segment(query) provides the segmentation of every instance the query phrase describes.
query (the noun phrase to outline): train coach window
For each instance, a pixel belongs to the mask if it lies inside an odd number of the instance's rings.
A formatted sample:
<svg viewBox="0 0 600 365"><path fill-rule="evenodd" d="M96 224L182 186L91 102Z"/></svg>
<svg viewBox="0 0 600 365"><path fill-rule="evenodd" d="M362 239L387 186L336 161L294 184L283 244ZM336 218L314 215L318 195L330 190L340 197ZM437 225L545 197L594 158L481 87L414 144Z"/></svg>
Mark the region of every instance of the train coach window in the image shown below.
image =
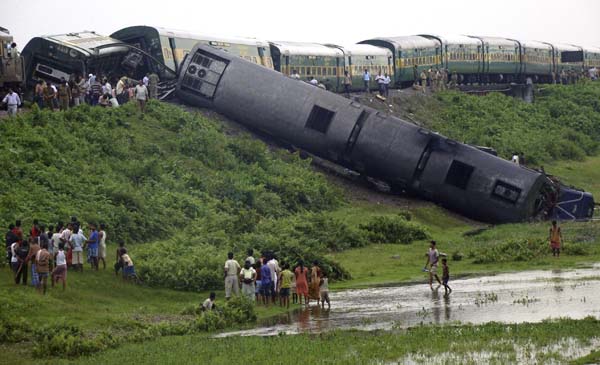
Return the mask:
<svg viewBox="0 0 600 365"><path fill-rule="evenodd" d="M516 204L519 198L521 193L521 189L517 187L502 181L497 181L493 191L492 190L492 195L497 198L507 201L511 203Z"/></svg>
<svg viewBox="0 0 600 365"><path fill-rule="evenodd" d="M461 189L466 190L469 181L472 174L474 170L474 167L459 161L454 160L451 165L449 170L446 176L445 183L457 187Z"/></svg>
<svg viewBox="0 0 600 365"><path fill-rule="evenodd" d="M335 114L335 112L329 110L319 106L315 105L312 110L310 114L306 123L305 127L312 129L324 134L328 132L327 131Z"/></svg>

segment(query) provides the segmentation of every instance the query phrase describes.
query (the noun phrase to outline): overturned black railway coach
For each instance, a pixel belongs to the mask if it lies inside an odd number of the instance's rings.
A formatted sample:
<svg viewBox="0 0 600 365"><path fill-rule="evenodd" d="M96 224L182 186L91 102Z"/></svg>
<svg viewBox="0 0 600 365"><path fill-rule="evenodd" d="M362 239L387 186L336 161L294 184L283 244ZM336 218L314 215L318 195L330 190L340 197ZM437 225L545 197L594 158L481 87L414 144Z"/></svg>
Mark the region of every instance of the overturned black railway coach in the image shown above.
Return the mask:
<svg viewBox="0 0 600 365"><path fill-rule="evenodd" d="M460 143L392 116L386 115L338 95L287 77L277 72L257 65L212 47L198 44L192 50L182 66L177 87L177 96L188 104L212 108L235 120L365 175L380 179L394 187L412 192L473 218L494 223L516 222L547 215L553 207L552 197L556 195L557 187L542 173L515 164L482 151L474 147Z"/></svg>

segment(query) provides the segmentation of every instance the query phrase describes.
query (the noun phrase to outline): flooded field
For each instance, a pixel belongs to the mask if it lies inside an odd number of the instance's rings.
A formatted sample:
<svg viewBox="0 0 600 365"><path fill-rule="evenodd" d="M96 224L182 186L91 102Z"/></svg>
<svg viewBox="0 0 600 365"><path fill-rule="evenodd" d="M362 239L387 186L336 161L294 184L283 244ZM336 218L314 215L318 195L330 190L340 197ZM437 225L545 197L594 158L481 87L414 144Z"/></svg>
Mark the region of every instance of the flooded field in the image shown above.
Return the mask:
<svg viewBox="0 0 600 365"><path fill-rule="evenodd" d="M224 333L219 336L241 335L246 336L268 336L282 333L319 332L335 329L360 329L364 330L406 328L422 324L454 322L480 324L494 321L508 323L539 322L545 319L564 317L579 319L589 316L600 317L600 265L587 269L552 271L530 271L474 278L451 280L452 294L445 297L443 287L432 291L426 283L416 285L350 290L331 293L332 306L330 310L314 306L272 319L270 323L263 323L251 330Z"/></svg>

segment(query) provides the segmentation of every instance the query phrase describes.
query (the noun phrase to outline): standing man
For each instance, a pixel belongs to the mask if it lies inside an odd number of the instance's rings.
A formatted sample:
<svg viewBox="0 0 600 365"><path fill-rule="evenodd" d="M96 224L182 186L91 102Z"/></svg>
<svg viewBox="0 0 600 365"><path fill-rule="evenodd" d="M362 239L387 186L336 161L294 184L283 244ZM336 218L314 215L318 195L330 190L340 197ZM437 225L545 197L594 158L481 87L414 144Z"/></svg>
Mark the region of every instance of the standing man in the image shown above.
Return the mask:
<svg viewBox="0 0 600 365"><path fill-rule="evenodd" d="M364 69L363 79L365 92L368 93L370 93L370 87L369 89L370 79L371 77L369 72L368 69Z"/></svg>
<svg viewBox="0 0 600 365"><path fill-rule="evenodd" d="M422 70L420 74L421 83L421 87L422 91L425 95L426 92L427 86L427 75L425 71L426 70Z"/></svg>
<svg viewBox="0 0 600 365"><path fill-rule="evenodd" d="M99 101L100 96L102 93L102 86L95 76L94 78L90 78L90 104L93 106L97 105Z"/></svg>
<svg viewBox="0 0 600 365"><path fill-rule="evenodd" d="M296 69L292 70L291 78L296 80L300 80L300 76L296 70L294 70Z"/></svg>
<svg viewBox="0 0 600 365"><path fill-rule="evenodd" d="M87 239L80 230L78 226L75 226L73 231L70 237L70 247L72 247L72 265L75 271L79 271L83 272L83 247Z"/></svg>
<svg viewBox="0 0 600 365"><path fill-rule="evenodd" d="M385 95L384 82L384 78L380 71L376 77L375 80L378 86L378 88L380 96L384 96Z"/></svg>
<svg viewBox="0 0 600 365"><path fill-rule="evenodd" d="M247 255L248 255L245 261L249 261L252 266L254 265L256 261L254 257L253 256L254 252L252 248L251 248L247 250Z"/></svg>
<svg viewBox="0 0 600 365"><path fill-rule="evenodd" d="M275 304L278 293L278 278L281 271L277 260L274 254L271 252L270 258L267 263L267 265L270 269L272 286L271 285L272 302Z"/></svg>
<svg viewBox="0 0 600 365"><path fill-rule="evenodd" d="M349 75L348 71L344 71L344 77L343 82L344 92L346 96L346 97L350 97L350 91L352 84L352 80L350 76Z"/></svg>
<svg viewBox="0 0 600 365"><path fill-rule="evenodd" d="M387 98L389 94L389 86L391 82L391 80L390 76L386 73L385 72L383 80L384 88L384 96Z"/></svg>
<svg viewBox="0 0 600 365"><path fill-rule="evenodd" d="M48 82L45 87L43 89L43 98L45 107L51 110L54 110L54 105L53 101L55 96L54 90Z"/></svg>
<svg viewBox="0 0 600 365"><path fill-rule="evenodd" d="M20 96L11 89L13 88L9 88L8 95L7 93L5 97L4 96L3 103L7 104L8 110L8 115L11 116L16 116L18 107L21 103Z"/></svg>
<svg viewBox="0 0 600 365"><path fill-rule="evenodd" d="M231 296L233 291L234 295L239 295L239 287L238 283L239 279L239 275L241 268L238 262L233 259L234 255L233 252L228 252L228 259L225 263L224 268L225 290L225 296L227 301Z"/></svg>
<svg viewBox="0 0 600 365"><path fill-rule="evenodd" d="M90 236L86 243L88 251L88 260L91 264L92 269L98 270L98 251L99 237L98 233L96 229L96 225L90 222L89 227L91 231ZM76 229L79 234L78 227Z"/></svg>
<svg viewBox="0 0 600 365"><path fill-rule="evenodd" d="M145 108L148 97L148 90L146 86L145 85L143 80L141 80L137 86L135 88L135 93L136 99L138 103L139 108L142 115L143 116L145 112Z"/></svg>
<svg viewBox="0 0 600 365"><path fill-rule="evenodd" d="M439 252L436 247L436 241L431 240L430 243L430 247L428 253L426 254L427 260L424 269L426 269L429 265L429 283L431 290L434 290L432 285L434 276L439 285L442 284L437 274L438 263L439 259Z"/></svg>
<svg viewBox="0 0 600 365"><path fill-rule="evenodd" d="M147 87L149 84L149 74L147 74L143 77L142 82L143 80L143 85Z"/></svg>
<svg viewBox="0 0 600 365"><path fill-rule="evenodd" d="M418 70L418 65L415 64L413 68L413 86L417 86L419 85L419 81L420 77Z"/></svg>
<svg viewBox="0 0 600 365"><path fill-rule="evenodd" d="M250 300L254 301L255 297L255 283L257 274L255 269L252 266L249 260L246 260L244 268L240 272L240 280L242 283L242 294Z"/></svg>
<svg viewBox="0 0 600 365"><path fill-rule="evenodd" d="M562 235L561 228L557 225L557 221L553 219L552 224L552 225L549 231L549 236L550 244L553 256L558 258L560 254L560 248L562 240Z"/></svg>
<svg viewBox="0 0 600 365"><path fill-rule="evenodd" d="M149 96L150 99L157 99L158 97L158 90L159 76L155 73L151 73L148 78L149 78L148 84Z"/></svg>
<svg viewBox="0 0 600 365"><path fill-rule="evenodd" d="M61 111L65 111L69 109L70 99L71 101L71 91L67 82L63 77L59 86L58 90L58 94L60 109Z"/></svg>
<svg viewBox="0 0 600 365"><path fill-rule="evenodd" d="M458 75L455 70L454 72L453 70L451 77L451 81L450 83L451 89L456 89L458 86Z"/></svg>

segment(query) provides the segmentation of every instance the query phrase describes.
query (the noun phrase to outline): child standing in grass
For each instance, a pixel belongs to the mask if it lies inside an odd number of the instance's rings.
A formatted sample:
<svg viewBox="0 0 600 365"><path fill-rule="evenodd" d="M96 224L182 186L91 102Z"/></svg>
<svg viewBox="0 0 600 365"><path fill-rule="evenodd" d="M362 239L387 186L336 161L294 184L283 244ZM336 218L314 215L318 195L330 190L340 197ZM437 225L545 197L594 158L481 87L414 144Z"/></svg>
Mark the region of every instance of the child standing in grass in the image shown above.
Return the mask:
<svg viewBox="0 0 600 365"><path fill-rule="evenodd" d="M66 255L64 251L64 243L60 242L59 245L55 260L56 266L52 273L51 283L52 287L60 280L63 284L63 290L67 289L66 288L67 266Z"/></svg>
<svg viewBox="0 0 600 365"><path fill-rule="evenodd" d="M448 286L449 276L449 269L447 263L447 259L443 257L442 262L442 267L443 271L442 278L442 283L444 287L445 291L445 295L449 295L452 291L452 289Z"/></svg>
<svg viewBox="0 0 600 365"><path fill-rule="evenodd" d="M320 296L322 304L322 308L324 308L325 302L327 302L328 308L329 310L330 308L329 289L328 288L328 279L326 271L323 271L322 276L320 283Z"/></svg>
<svg viewBox="0 0 600 365"><path fill-rule="evenodd" d="M289 309L289 302L290 290L292 282L294 275L289 269L290 268L289 264L285 263L283 267L285 269L281 272L279 281L280 283L280 306L285 306Z"/></svg>

